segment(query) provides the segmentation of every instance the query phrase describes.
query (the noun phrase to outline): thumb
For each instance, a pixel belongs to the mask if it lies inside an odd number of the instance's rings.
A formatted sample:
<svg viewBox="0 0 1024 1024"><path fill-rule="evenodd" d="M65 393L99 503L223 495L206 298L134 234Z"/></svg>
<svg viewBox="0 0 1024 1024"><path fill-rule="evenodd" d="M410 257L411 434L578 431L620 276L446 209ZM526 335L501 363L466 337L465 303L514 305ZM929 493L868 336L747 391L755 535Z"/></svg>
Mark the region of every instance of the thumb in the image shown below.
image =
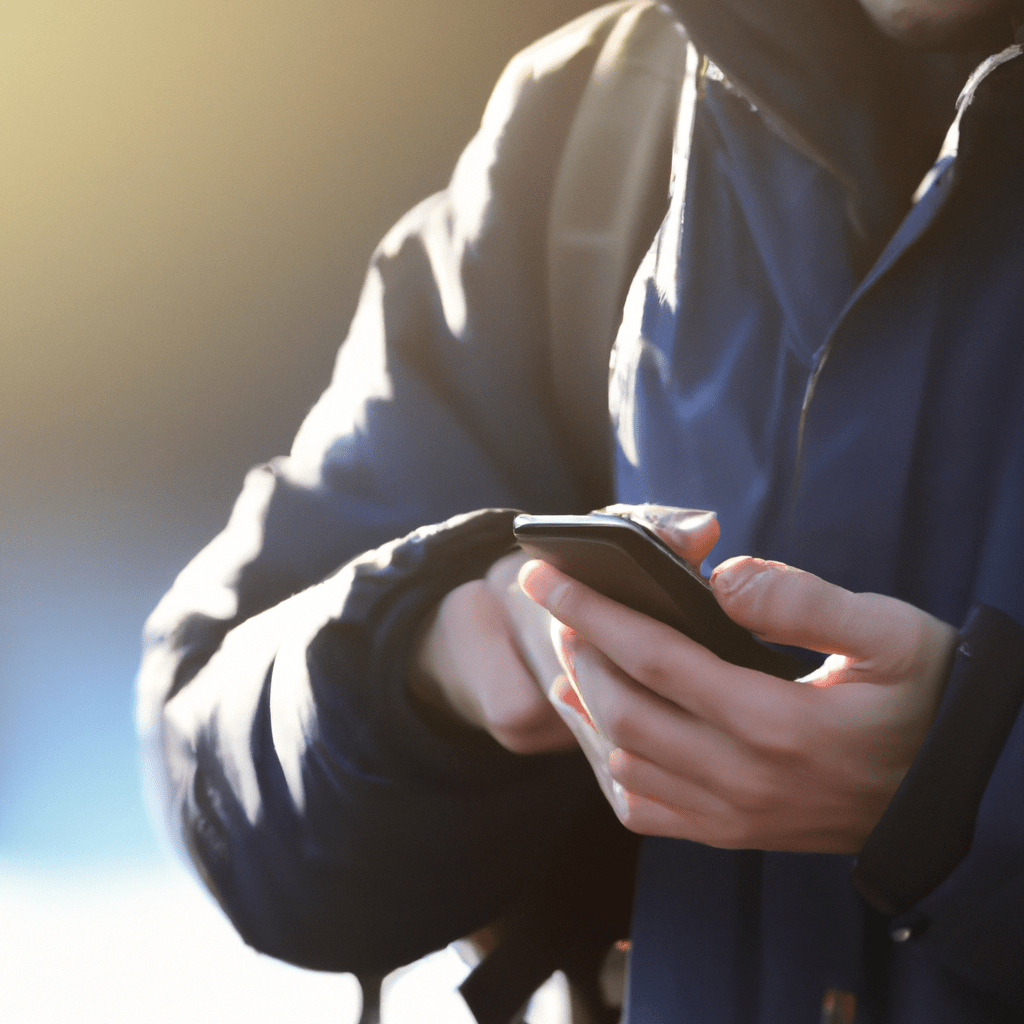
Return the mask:
<svg viewBox="0 0 1024 1024"><path fill-rule="evenodd" d="M860 660L879 655L891 646L896 632L907 627L909 618L924 616L922 612L898 600L874 594L858 594L827 582L812 574L778 562L742 556L724 561L712 571L710 583L721 606L732 619L764 640Z"/></svg>
<svg viewBox="0 0 1024 1024"><path fill-rule="evenodd" d="M648 504L637 505L617 504L605 508L600 511L632 520L655 533L678 555L697 568L719 540L720 527L715 512Z"/></svg>

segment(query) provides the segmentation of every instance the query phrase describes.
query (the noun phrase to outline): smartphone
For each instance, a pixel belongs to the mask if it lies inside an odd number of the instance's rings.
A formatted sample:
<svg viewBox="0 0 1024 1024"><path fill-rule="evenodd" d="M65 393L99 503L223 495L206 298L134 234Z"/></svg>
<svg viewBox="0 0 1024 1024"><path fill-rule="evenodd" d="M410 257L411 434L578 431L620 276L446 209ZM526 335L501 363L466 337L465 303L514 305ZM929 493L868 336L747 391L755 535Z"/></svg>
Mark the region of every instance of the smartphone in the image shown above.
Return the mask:
<svg viewBox="0 0 1024 1024"><path fill-rule="evenodd" d="M517 515L512 526L520 548L613 600L648 615L680 631L728 662L788 679L796 679L811 670L805 661L787 652L766 645L728 617L718 603L708 582L653 532L637 522L614 514L594 513L582 516L547 516Z"/></svg>

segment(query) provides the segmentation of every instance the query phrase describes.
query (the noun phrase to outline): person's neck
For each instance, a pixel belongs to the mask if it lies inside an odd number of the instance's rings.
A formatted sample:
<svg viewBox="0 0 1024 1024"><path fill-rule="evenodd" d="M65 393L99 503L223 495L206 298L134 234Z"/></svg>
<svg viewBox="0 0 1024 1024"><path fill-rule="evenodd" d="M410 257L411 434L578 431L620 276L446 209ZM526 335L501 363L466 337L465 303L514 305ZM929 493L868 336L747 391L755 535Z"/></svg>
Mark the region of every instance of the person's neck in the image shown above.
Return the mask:
<svg viewBox="0 0 1024 1024"><path fill-rule="evenodd" d="M855 0L830 0L808 5L805 0L667 0L678 13L698 49L716 63L756 104L767 108L807 141L807 147L837 172L850 189L854 233L863 236L863 260L870 263L909 208L913 192L934 161L955 112L955 100L980 55L914 52L881 34Z"/></svg>

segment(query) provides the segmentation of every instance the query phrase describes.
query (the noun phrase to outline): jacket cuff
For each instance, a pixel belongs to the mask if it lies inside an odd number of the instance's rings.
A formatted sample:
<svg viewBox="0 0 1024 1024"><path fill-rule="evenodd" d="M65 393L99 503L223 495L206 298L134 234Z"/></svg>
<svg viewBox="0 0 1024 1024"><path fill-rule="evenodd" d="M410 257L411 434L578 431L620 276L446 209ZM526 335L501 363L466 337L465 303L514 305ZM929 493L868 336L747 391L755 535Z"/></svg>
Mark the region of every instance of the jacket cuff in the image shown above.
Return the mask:
<svg viewBox="0 0 1024 1024"><path fill-rule="evenodd" d="M421 702L410 696L407 684L413 648L424 622L444 596L457 586L485 575L492 563L516 547L512 526L517 510L484 509L424 528L350 562L343 570L344 600L336 615L320 629L308 646L307 657L318 707L330 710L319 719L320 735L332 751L364 763L374 775L462 789L503 786L549 770L552 761L562 763L565 754L549 754L526 758L509 752L480 729L454 737Z"/></svg>
<svg viewBox="0 0 1024 1024"><path fill-rule="evenodd" d="M891 917L906 912L940 884L965 859L972 843L978 810L988 781L1024 702L1024 629L1013 619L990 606L978 605L971 611L962 630L945 693L934 722L912 766L861 851L852 874L853 885L874 908Z"/></svg>

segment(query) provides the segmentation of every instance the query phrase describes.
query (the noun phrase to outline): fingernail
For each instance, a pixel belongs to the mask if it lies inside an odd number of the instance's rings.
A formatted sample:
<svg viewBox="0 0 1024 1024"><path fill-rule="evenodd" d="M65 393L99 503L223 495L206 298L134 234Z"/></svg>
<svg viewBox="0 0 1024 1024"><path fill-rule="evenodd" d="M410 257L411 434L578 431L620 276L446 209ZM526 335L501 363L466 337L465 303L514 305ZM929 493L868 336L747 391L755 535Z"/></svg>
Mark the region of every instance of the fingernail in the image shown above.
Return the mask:
<svg viewBox="0 0 1024 1024"><path fill-rule="evenodd" d="M761 560L746 556L736 556L721 563L712 571L709 581L715 592L724 597L730 596L744 583L763 568L764 564Z"/></svg>
<svg viewBox="0 0 1024 1024"><path fill-rule="evenodd" d="M700 529L718 517L714 511L693 510L654 504L631 505L620 504L606 507L602 511L628 518L649 526L670 530L692 531Z"/></svg>
<svg viewBox="0 0 1024 1024"><path fill-rule="evenodd" d="M714 511L703 511L689 510L684 513L676 511L675 514L667 513L660 519L655 524L666 530L689 533L700 531L718 518Z"/></svg>
<svg viewBox="0 0 1024 1024"><path fill-rule="evenodd" d="M525 563L521 568L518 575L519 584L526 595L543 607L548 608L557 603L558 596L568 585L564 576L547 563L539 560L532 560Z"/></svg>

